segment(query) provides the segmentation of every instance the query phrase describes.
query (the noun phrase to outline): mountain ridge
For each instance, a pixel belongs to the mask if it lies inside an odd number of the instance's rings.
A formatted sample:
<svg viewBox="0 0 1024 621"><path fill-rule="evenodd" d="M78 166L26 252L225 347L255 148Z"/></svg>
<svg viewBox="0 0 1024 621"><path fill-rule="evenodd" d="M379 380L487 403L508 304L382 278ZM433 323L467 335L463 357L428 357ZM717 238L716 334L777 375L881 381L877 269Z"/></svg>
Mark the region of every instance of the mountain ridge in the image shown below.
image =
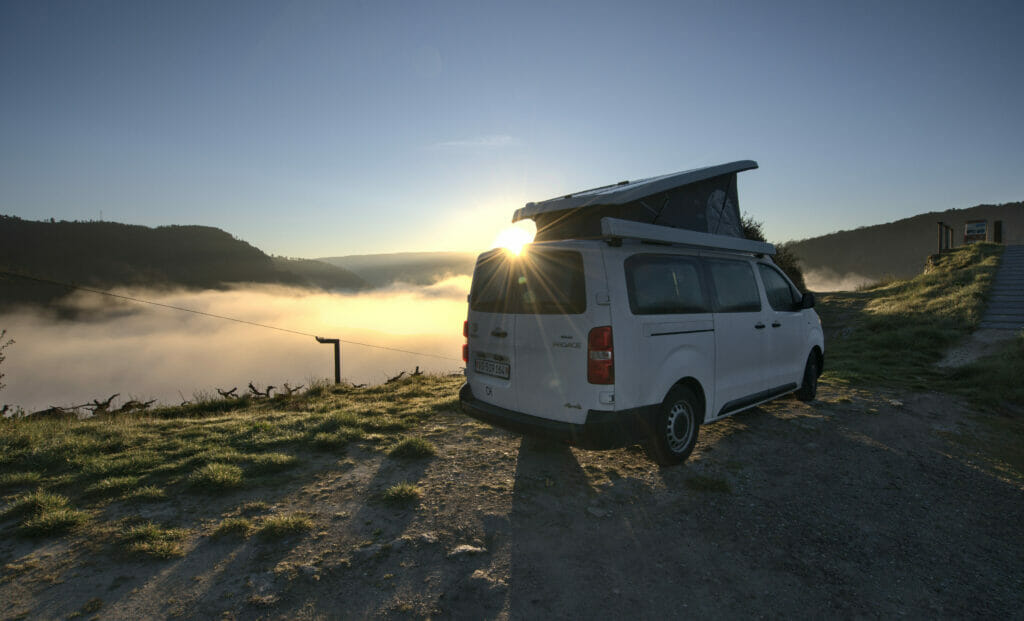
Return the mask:
<svg viewBox="0 0 1024 621"><path fill-rule="evenodd" d="M854 275L864 281L875 281L885 278L911 278L924 269L928 257L938 251L937 223L941 221L954 229L954 247L963 246L964 225L970 220L986 220L989 228L989 241L992 241L993 223L998 220L1003 222L1003 243L1024 243L1024 201L999 204L982 204L971 207L928 212L889 222L834 232L825 235L785 243L796 256L805 272L824 272L830 277L842 278Z"/></svg>
<svg viewBox="0 0 1024 621"><path fill-rule="evenodd" d="M347 270L326 264L271 256L218 228L194 225L177 225L150 227L111 222L33 221L0 214L0 270L50 280L98 288L121 286L180 287L195 289L220 289L235 283L277 284L326 289L360 290L369 287L365 281ZM0 307L23 303L47 304L68 293L68 288L8 276L0 279Z"/></svg>

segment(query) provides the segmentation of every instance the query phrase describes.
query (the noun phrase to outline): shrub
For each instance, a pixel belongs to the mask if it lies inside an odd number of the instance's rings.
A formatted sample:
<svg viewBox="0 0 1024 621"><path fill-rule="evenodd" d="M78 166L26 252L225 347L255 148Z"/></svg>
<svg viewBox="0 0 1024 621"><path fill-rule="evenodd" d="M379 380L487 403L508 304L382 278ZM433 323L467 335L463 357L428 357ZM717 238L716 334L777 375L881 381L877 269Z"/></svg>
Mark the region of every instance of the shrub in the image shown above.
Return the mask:
<svg viewBox="0 0 1024 621"><path fill-rule="evenodd" d="M797 257L786 243L776 245L776 254L773 258L775 263L801 291L806 291L806 285ZM748 216L743 216L741 223L744 238L757 241L767 242L763 230L763 223L754 220Z"/></svg>
<svg viewBox="0 0 1024 621"><path fill-rule="evenodd" d="M12 339L5 340L7 332L6 329L0 329L0 365L5 361L6 357L3 350L16 342ZM1 382L4 375L1 371L0 374L0 391L6 386Z"/></svg>

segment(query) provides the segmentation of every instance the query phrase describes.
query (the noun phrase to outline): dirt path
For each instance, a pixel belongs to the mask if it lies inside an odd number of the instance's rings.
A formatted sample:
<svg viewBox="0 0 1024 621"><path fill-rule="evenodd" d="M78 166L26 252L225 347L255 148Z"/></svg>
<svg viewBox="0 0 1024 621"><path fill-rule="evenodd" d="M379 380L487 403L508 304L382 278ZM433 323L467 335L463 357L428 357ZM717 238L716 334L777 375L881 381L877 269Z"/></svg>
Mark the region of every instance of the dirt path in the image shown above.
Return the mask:
<svg viewBox="0 0 1024 621"><path fill-rule="evenodd" d="M1017 617L1024 608L1024 541L1017 521L1024 503L1024 482L1010 470L961 448L972 439L983 445L985 428L966 415L961 405L940 394L869 393L824 385L815 404L784 400L703 428L695 455L682 467L659 471L636 449L590 453L506 434L452 413L433 418L421 432L440 448L437 457L408 463L352 448L345 457L309 456L305 473L277 489L250 490L204 501L220 505L225 516L255 497L269 502L266 512L309 511L317 527L308 534L276 541L194 535L184 559L145 562L113 555L99 542L55 542L43 545L9 536L1 543L0 614L2 618L181 618L281 618L442 617L581 618L710 616L747 617ZM403 480L415 481L424 493L420 503L399 508L375 499L386 487ZM176 510L185 522L196 500L183 499Z"/></svg>

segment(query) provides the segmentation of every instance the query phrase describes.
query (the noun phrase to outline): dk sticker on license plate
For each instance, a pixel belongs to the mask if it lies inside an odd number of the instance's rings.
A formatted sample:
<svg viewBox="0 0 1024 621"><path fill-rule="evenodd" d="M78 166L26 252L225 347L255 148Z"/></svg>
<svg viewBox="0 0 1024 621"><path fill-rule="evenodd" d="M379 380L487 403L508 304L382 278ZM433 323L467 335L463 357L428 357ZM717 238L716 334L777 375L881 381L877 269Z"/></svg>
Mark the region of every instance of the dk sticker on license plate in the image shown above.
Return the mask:
<svg viewBox="0 0 1024 621"><path fill-rule="evenodd" d="M507 363L479 358L475 360L475 368L476 372L504 379L508 379L510 375L510 365Z"/></svg>

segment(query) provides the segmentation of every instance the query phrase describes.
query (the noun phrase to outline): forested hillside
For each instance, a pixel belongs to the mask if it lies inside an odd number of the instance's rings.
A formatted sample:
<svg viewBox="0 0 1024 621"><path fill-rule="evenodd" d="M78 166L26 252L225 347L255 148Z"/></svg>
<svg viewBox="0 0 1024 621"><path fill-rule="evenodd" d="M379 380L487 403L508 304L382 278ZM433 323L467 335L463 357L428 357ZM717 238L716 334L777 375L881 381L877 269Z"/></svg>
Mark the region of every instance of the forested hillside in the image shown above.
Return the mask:
<svg viewBox="0 0 1024 621"><path fill-rule="evenodd" d="M927 213L888 223L839 232L804 240L792 242L786 245L798 258L805 271L831 271L837 276L854 274L874 281L886 277L909 278L921 273L929 255L937 252L937 223L941 221L954 228L954 246L963 246L964 224L970 220L987 220L990 242L993 224L996 220L1002 221L1004 243L1024 243L1024 202L996 205L980 205L969 208Z"/></svg>
<svg viewBox="0 0 1024 621"><path fill-rule="evenodd" d="M343 268L312 261L275 258L217 228L198 226L163 226L154 228L108 222L41 222L0 215L0 270L93 287L135 286L156 287L219 288L232 283L269 283L336 289L359 289L367 286L365 281ZM0 305L28 302L45 303L67 293L67 289L0 275Z"/></svg>

